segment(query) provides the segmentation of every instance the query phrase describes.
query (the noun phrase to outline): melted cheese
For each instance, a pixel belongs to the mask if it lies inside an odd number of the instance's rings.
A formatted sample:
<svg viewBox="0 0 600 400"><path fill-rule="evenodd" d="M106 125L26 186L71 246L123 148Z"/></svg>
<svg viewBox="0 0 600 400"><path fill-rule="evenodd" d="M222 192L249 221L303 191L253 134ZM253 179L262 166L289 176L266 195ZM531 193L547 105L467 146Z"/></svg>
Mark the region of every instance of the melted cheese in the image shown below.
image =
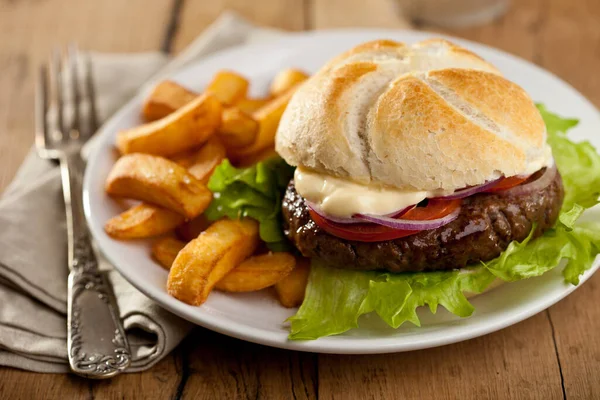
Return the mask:
<svg viewBox="0 0 600 400"><path fill-rule="evenodd" d="M380 215L388 214L420 202L426 198L435 197L444 194L436 192L405 190L390 187L366 185L343 179L311 171L298 167L295 171L294 179L297 192L306 199L320 207L326 214L338 217L349 217L358 213Z"/></svg>

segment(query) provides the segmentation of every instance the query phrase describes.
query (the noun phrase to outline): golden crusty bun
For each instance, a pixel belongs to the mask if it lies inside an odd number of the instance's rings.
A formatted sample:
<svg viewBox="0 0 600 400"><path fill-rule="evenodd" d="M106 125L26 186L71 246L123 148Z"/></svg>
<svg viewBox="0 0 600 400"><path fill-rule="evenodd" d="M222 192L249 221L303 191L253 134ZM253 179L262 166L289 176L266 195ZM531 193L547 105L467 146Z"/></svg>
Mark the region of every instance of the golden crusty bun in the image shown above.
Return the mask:
<svg viewBox="0 0 600 400"><path fill-rule="evenodd" d="M522 88L502 77L496 68L471 52L447 41L438 39L421 42L411 46L387 40L364 43L333 59L303 85L292 98L281 120L276 139L276 151L290 164L367 184L380 184L409 189L450 191L482 183L499 177L533 173L551 162L551 151L546 142L545 125L533 102Z"/></svg>

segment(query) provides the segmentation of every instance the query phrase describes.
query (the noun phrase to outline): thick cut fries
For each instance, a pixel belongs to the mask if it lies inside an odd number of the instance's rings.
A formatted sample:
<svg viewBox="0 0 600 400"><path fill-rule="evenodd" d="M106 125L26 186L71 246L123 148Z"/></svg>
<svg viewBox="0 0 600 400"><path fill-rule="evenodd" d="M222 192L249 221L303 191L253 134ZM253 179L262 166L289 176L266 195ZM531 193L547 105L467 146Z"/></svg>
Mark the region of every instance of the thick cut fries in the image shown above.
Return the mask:
<svg viewBox="0 0 600 400"><path fill-rule="evenodd" d="M278 155L278 154L273 147L270 147L255 153L250 154L236 160L236 166L245 168L252 166L257 163Z"/></svg>
<svg viewBox="0 0 600 400"><path fill-rule="evenodd" d="M283 94L288 90L293 87L309 78L309 75L302 71L292 68L288 68L278 73L273 80L270 87L270 93L272 97L277 97Z"/></svg>
<svg viewBox="0 0 600 400"><path fill-rule="evenodd" d="M205 93L212 93L222 104L227 106L235 104L238 101L246 97L249 83L245 78L240 75L230 71L219 71L213 78L207 87Z"/></svg>
<svg viewBox="0 0 600 400"><path fill-rule="evenodd" d="M107 221L104 228L107 234L116 239L137 239L150 237L160 235L168 232L174 229L179 225L184 222L184 217L177 213L164 208L148 204L143 203L133 207L114 217Z"/></svg>
<svg viewBox="0 0 600 400"><path fill-rule="evenodd" d="M222 119L218 134L227 148L239 148L248 146L252 144L256 138L260 124L249 115L235 107L231 107L223 110Z"/></svg>
<svg viewBox="0 0 600 400"><path fill-rule="evenodd" d="M163 118L184 106L194 100L199 95L172 81L167 80L159 83L155 87L144 103L142 111L143 119L149 122Z"/></svg>
<svg viewBox="0 0 600 400"><path fill-rule="evenodd" d="M212 137L199 149L187 152L173 157L172 160L185 168L202 183L206 184L215 168L222 162L226 155L226 150L220 139L216 137Z"/></svg>
<svg viewBox="0 0 600 400"><path fill-rule="evenodd" d="M220 290L230 292L249 292L263 289L272 286L285 277L292 271L296 262L294 256L288 253L280 252L253 256L245 260L230 272L214 286Z"/></svg>
<svg viewBox="0 0 600 400"><path fill-rule="evenodd" d="M210 223L203 214L199 216L186 222L176 227L175 232L178 238L186 242L190 241L197 238L200 234L202 232L207 229Z"/></svg>
<svg viewBox="0 0 600 400"><path fill-rule="evenodd" d="M195 239L188 243L179 253L171 267L167 284L167 291L174 297L188 304L197 305L204 303L216 283L254 252L259 242L258 225L256 221L248 219L236 220L223 219L215 222Z"/></svg>
<svg viewBox="0 0 600 400"><path fill-rule="evenodd" d="M135 199L162 206L178 213L188 218L194 218L203 212L208 206L212 198L212 193L200 182L184 168L172 161L159 157L143 154L131 154L122 157L116 162L107 179L105 189L108 194L115 196Z"/></svg>
<svg viewBox="0 0 600 400"><path fill-rule="evenodd" d="M121 154L138 153L144 153L165 156L170 156L198 146L205 142L220 126L222 109L220 102L212 95L202 95L178 110L159 120L119 132L117 136L116 144Z"/></svg>
<svg viewBox="0 0 600 400"><path fill-rule="evenodd" d="M268 98L245 98L235 103L235 107L244 112L251 114L259 109L265 105L269 100Z"/></svg>
<svg viewBox="0 0 600 400"><path fill-rule="evenodd" d="M259 152L264 149L273 146L276 132L280 120L289 102L297 87L296 85L279 97L272 100L253 114L253 118L259 123L259 130L255 141L249 146L239 149L232 149L232 156L237 159Z"/></svg>
<svg viewBox="0 0 600 400"><path fill-rule="evenodd" d="M185 247L186 243L174 238L170 237L166 237L157 240L153 245L151 251L152 257L163 267L168 270L170 269L175 259L180 251Z"/></svg>
<svg viewBox="0 0 600 400"><path fill-rule="evenodd" d="M291 308L300 306L303 302L306 288L310 272L310 261L305 258L299 258L294 269L285 277L276 283L275 287L280 303L285 307Z"/></svg>

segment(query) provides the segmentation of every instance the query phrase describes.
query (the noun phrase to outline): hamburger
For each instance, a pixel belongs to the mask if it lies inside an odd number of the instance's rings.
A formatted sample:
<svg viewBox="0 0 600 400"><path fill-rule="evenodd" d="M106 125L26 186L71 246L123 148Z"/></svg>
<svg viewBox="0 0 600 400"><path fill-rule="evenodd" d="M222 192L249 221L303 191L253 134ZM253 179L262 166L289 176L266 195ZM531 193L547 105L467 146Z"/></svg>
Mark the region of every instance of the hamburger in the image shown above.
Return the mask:
<svg viewBox="0 0 600 400"><path fill-rule="evenodd" d="M375 41L358 46L334 59L297 91L282 118L276 138L276 150L288 164L296 166L294 177L287 188L282 206L284 233L304 256L323 261L328 267L396 272L412 272L453 270L497 258L511 242L539 236L555 224L563 201L564 191L560 173L556 170L544 122L533 101L522 88L503 77L496 68L467 50L443 40L430 40L410 46L390 41Z"/></svg>
<svg viewBox="0 0 600 400"><path fill-rule="evenodd" d="M260 236L270 251L294 251L310 260L310 275L304 299L296 314L290 318L290 339L312 339L341 333L358 326L362 315L374 313L394 329L407 322L420 326L418 307L427 306L434 314L439 304L456 316L468 317L476 310L467 298L503 283L536 277L560 266L566 283L576 285L600 252L600 225L575 223L585 210L597 204L600 193L600 157L588 142L574 143L565 134L579 121L560 117L533 101L522 88L505 78L495 67L468 50L444 40L430 40L411 45L385 40L364 43L334 58L296 90L282 116L274 142L279 155L239 169L226 160L218 167L207 185L216 195L206 213L209 219L250 217L260 222Z"/></svg>

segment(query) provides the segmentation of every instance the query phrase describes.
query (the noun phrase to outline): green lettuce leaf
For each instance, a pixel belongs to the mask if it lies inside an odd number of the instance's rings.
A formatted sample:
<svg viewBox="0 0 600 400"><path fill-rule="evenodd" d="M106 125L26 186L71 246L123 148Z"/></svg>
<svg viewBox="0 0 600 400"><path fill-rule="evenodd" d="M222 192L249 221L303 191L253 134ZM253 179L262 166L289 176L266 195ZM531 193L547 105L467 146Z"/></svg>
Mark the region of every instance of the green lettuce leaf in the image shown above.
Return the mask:
<svg viewBox="0 0 600 400"><path fill-rule="evenodd" d="M290 339L314 339L324 336L339 334L358 326L358 320L361 315L374 312L391 327L396 328L408 321L419 327L420 322L416 312L417 307L427 305L434 314L440 304L454 314L463 317L471 315L474 309L465 296L465 292L480 293L497 277L507 282L538 276L558 266L563 260L567 260L563 273L566 282L578 285L580 275L590 268L595 258L600 252L600 224L574 224L585 210L597 204L600 191L600 157L588 142L574 143L567 138L566 131L577 125L578 120L562 118L550 112L542 105L538 105L547 127L549 144L552 148L555 161L562 176L565 189L565 200L556 226L533 241L531 235L522 242L512 242L501 256L487 263L455 271L395 274L331 269L314 260L304 302L295 316L291 317Z"/></svg>
<svg viewBox="0 0 600 400"><path fill-rule="evenodd" d="M440 304L455 314L464 317L470 316L474 309L465 296L464 292L481 293L496 277L486 269L481 267L467 268L458 271L396 274L346 270L329 268L318 261L312 261L311 274L304 301L297 314L289 319L291 326L289 338L297 340L316 339L320 337L338 334L358 326L358 318L362 315L375 311L390 327L396 328L408 321L420 327L420 322L416 312L417 307L427 305L434 314Z"/></svg>
<svg viewBox="0 0 600 400"><path fill-rule="evenodd" d="M567 130L579 124L576 119L564 119L548 111L545 106L540 104L538 108L546 124L548 135L548 142L552 148L554 158L561 174L565 189L565 197L562 210L567 211L577 204L585 209L597 204L600 193L600 157L592 145L587 141L576 143L569 140L566 135Z"/></svg>
<svg viewBox="0 0 600 400"><path fill-rule="evenodd" d="M274 157L249 167L240 169L233 167L229 161L225 160L214 170L207 187L214 193L214 198L205 214L209 220L215 220L225 216L231 218L251 217L259 222L259 233L261 238L272 251L283 251L289 249L289 244L282 231L281 216L281 201L288 183L293 175L293 168L288 165L279 157Z"/></svg>

